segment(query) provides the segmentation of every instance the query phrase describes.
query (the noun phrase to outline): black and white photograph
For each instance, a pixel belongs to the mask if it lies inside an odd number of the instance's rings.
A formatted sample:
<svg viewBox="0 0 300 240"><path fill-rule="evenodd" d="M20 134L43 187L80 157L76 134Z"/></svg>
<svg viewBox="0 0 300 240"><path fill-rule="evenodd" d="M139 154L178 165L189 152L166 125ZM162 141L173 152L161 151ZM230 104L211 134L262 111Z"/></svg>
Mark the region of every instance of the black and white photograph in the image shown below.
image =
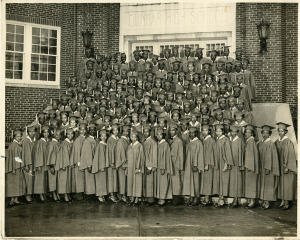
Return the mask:
<svg viewBox="0 0 300 240"><path fill-rule="evenodd" d="M299 64L298 13L300 9L298 1L185 1L181 0L149 1L142 0L94 1L32 1L2 0L1 5L1 22L0 125L1 239L47 238L138 239L254 239L298 239L297 215L298 171L298 88Z"/></svg>

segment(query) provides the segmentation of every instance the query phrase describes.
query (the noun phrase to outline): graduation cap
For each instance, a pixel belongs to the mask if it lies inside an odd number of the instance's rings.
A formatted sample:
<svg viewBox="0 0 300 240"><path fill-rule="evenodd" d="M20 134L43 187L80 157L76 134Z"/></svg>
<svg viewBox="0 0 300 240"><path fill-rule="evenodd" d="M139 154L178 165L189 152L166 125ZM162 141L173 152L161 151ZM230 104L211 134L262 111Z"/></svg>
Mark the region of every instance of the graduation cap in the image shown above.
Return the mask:
<svg viewBox="0 0 300 240"><path fill-rule="evenodd" d="M191 126L189 128L189 132L197 132L198 130L198 128Z"/></svg>
<svg viewBox="0 0 300 240"><path fill-rule="evenodd" d="M132 136L137 136L138 135L138 131L132 128L130 134Z"/></svg>
<svg viewBox="0 0 300 240"><path fill-rule="evenodd" d="M50 126L45 125L44 124L41 128L42 131L47 130L51 129L48 127Z"/></svg>
<svg viewBox="0 0 300 240"><path fill-rule="evenodd" d="M228 48L232 46L224 46L223 49L225 50L226 49L230 49Z"/></svg>
<svg viewBox="0 0 300 240"><path fill-rule="evenodd" d="M169 52L170 54L171 50L172 49L166 48L164 50L164 54L165 52Z"/></svg>
<svg viewBox="0 0 300 240"><path fill-rule="evenodd" d="M224 125L222 124L215 124L214 126L216 130L218 129L222 129L223 130L224 129Z"/></svg>
<svg viewBox="0 0 300 240"><path fill-rule="evenodd" d="M241 66L243 64L239 61L235 61L234 64L235 68L237 66Z"/></svg>
<svg viewBox="0 0 300 240"><path fill-rule="evenodd" d="M158 55L154 54L152 55L152 59L155 58L153 59L158 59L160 57Z"/></svg>
<svg viewBox="0 0 300 240"><path fill-rule="evenodd" d="M186 45L185 50L191 50L191 47L187 46Z"/></svg>
<svg viewBox="0 0 300 240"><path fill-rule="evenodd" d="M236 98L232 96L230 96L226 99L229 101L235 101L236 103Z"/></svg>
<svg viewBox="0 0 300 240"><path fill-rule="evenodd" d="M181 63L182 62L175 60L177 61L175 61L171 64L176 65L180 65Z"/></svg>
<svg viewBox="0 0 300 240"><path fill-rule="evenodd" d="M141 51L139 50L134 50L133 53L133 55L140 55L141 53Z"/></svg>
<svg viewBox="0 0 300 240"><path fill-rule="evenodd" d="M203 48L198 48L194 51L197 52L201 52L205 49Z"/></svg>
<svg viewBox="0 0 300 240"><path fill-rule="evenodd" d="M187 63L187 65L192 64L194 67L194 61L190 61L190 59Z"/></svg>
<svg viewBox="0 0 300 240"><path fill-rule="evenodd" d="M152 116L156 116L157 115L155 111L150 111L149 115Z"/></svg>
<svg viewBox="0 0 300 240"><path fill-rule="evenodd" d="M250 63L250 58L245 56L242 60L244 61L248 61L246 62Z"/></svg>
<svg viewBox="0 0 300 240"><path fill-rule="evenodd" d="M221 97L217 100L220 102L226 102L226 101L225 97Z"/></svg>
<svg viewBox="0 0 300 240"><path fill-rule="evenodd" d="M115 124L112 124L111 129L119 129L120 125L119 126L116 122Z"/></svg>
<svg viewBox="0 0 300 240"><path fill-rule="evenodd" d="M204 123L201 127L202 130L206 129L207 130L211 129L210 128L210 125L205 124Z"/></svg>
<svg viewBox="0 0 300 240"><path fill-rule="evenodd" d="M202 63L203 66L206 65L212 66L212 64L211 60L207 60Z"/></svg>
<svg viewBox="0 0 300 240"><path fill-rule="evenodd" d="M68 128L65 130L66 134L69 134L74 132L74 129L72 128Z"/></svg>
<svg viewBox="0 0 300 240"><path fill-rule="evenodd" d="M268 125L264 125L260 127L262 130L273 131L271 130L276 128Z"/></svg>
<svg viewBox="0 0 300 240"><path fill-rule="evenodd" d="M230 129L229 127L230 131L238 131L240 127L240 126L233 124L235 125L230 125Z"/></svg>
<svg viewBox="0 0 300 240"><path fill-rule="evenodd" d="M185 106L190 106L191 104L192 103L188 100L183 100L184 107Z"/></svg>
<svg viewBox="0 0 300 240"><path fill-rule="evenodd" d="M278 129L282 129L287 130L287 128L291 126L291 125L281 122L279 122L275 124L278 126Z"/></svg>
<svg viewBox="0 0 300 240"><path fill-rule="evenodd" d="M166 61L166 59L165 58L161 58L157 61L161 63Z"/></svg>
<svg viewBox="0 0 300 240"><path fill-rule="evenodd" d="M245 126L245 130L250 130L254 131L256 128L256 126L249 124Z"/></svg>
<svg viewBox="0 0 300 240"><path fill-rule="evenodd" d="M131 126L127 125L123 125L122 128L123 133L124 132L128 132L131 128Z"/></svg>
<svg viewBox="0 0 300 240"><path fill-rule="evenodd" d="M214 113L217 114L222 114L224 112L219 108L218 108L214 110Z"/></svg>
<svg viewBox="0 0 300 240"><path fill-rule="evenodd" d="M226 63L220 59L217 61L218 66L219 65L224 65Z"/></svg>
<svg viewBox="0 0 300 240"><path fill-rule="evenodd" d="M89 123L87 127L88 129L95 128L96 128L96 125L93 123Z"/></svg>
<svg viewBox="0 0 300 240"><path fill-rule="evenodd" d="M172 122L169 124L170 129L174 128L177 129L178 129L178 125L176 123Z"/></svg>
<svg viewBox="0 0 300 240"><path fill-rule="evenodd" d="M229 126L231 124L232 120L228 118L223 118L223 122L224 124Z"/></svg>
<svg viewBox="0 0 300 240"><path fill-rule="evenodd" d="M210 120L210 117L207 115L202 115L202 119Z"/></svg>
<svg viewBox="0 0 300 240"><path fill-rule="evenodd" d="M107 135L107 131L104 129L100 131L100 135L104 134Z"/></svg>
<svg viewBox="0 0 300 240"><path fill-rule="evenodd" d="M157 127L157 134L160 133L158 134L166 133L166 130L161 128L160 126L158 129Z"/></svg>

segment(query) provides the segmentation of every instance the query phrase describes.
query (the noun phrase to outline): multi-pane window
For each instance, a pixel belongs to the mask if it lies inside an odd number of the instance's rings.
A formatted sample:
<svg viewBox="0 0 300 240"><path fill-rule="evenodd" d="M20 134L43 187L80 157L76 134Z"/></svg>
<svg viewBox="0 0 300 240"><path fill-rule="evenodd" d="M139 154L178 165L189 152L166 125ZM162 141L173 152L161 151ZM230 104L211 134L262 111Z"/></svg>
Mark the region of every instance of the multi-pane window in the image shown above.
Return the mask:
<svg viewBox="0 0 300 240"><path fill-rule="evenodd" d="M153 54L153 46L137 46L136 45L135 50L141 50L139 51L144 50L149 50L150 51L149 56L149 58L152 58Z"/></svg>
<svg viewBox="0 0 300 240"><path fill-rule="evenodd" d="M6 41L6 46L5 67L5 77L8 79L19 79L17 80L23 79L23 66L24 58L23 60L24 52L24 26L20 26L15 24L7 24Z"/></svg>
<svg viewBox="0 0 300 240"><path fill-rule="evenodd" d="M191 49L191 57L194 57L195 55L195 51L198 47L199 49L199 44L182 44L178 45L160 45L160 55L164 56L164 49L171 49L171 51L174 46L178 47L179 58L180 57L184 57L185 55L185 49L186 47L190 47Z"/></svg>
<svg viewBox="0 0 300 240"><path fill-rule="evenodd" d="M57 30L53 30L33 27L32 30L32 43L31 66L31 80L50 81L55 81L56 64L57 46Z"/></svg>
<svg viewBox="0 0 300 240"><path fill-rule="evenodd" d="M6 82L9 83L31 84L54 85L59 85L60 41L60 28L49 26L9 21L6 25L6 53L5 72Z"/></svg>
<svg viewBox="0 0 300 240"><path fill-rule="evenodd" d="M206 44L206 56L209 57L210 55L210 51L215 50L217 51L217 56L222 56L224 55L223 50L223 49L225 45L225 43L212 43L210 44Z"/></svg>

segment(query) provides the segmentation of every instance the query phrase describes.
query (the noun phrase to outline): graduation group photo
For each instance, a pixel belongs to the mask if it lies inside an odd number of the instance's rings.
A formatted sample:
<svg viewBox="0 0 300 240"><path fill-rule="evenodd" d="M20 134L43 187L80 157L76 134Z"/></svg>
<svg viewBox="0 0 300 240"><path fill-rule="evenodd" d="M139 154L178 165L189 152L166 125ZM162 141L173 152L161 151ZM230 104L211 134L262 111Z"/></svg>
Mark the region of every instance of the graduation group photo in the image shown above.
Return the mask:
<svg viewBox="0 0 300 240"><path fill-rule="evenodd" d="M1 238L60 237L124 238L159 237L183 238L228 237L251 239L255 237L284 237L297 238L297 187L298 55L298 3L262 2L173 1L155 2L59 2L55 3L23 2L12 2L2 1L2 63L1 93L3 100L1 134L2 203Z"/></svg>

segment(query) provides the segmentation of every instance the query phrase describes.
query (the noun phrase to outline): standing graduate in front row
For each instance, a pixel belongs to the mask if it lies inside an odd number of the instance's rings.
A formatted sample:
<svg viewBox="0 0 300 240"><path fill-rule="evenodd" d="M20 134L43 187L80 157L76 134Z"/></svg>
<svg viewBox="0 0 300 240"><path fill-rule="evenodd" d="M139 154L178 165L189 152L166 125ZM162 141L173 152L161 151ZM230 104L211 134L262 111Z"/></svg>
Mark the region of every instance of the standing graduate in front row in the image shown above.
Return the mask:
<svg viewBox="0 0 300 240"><path fill-rule="evenodd" d="M278 129L279 139L277 139L275 143L277 150L279 158L280 166L280 173L278 193L278 198L282 200L280 206L285 210L290 208L293 200L295 200L296 192L296 177L297 169L296 156L293 143L286 135L288 131L287 129L290 125L280 122L276 125L278 125Z"/></svg>
<svg viewBox="0 0 300 240"><path fill-rule="evenodd" d="M215 182L219 181L219 200L217 204L215 204L216 207L220 207L224 206L225 202L224 197L229 196L230 176L230 170L234 164L233 159L232 152L229 139L225 136L225 132L223 124L218 124L216 125L215 125L217 140L217 147L216 145L217 151L218 167L219 171L214 176L214 184L216 183Z"/></svg>
<svg viewBox="0 0 300 240"><path fill-rule="evenodd" d="M36 127L34 126L28 126L27 128L26 126L27 132L27 136L22 142L22 155L21 159L23 160L24 165L26 189L26 193L25 198L28 203L33 203L33 197L32 199L33 191L34 178L33 171L34 155L36 143L36 139L35 137L36 131Z"/></svg>
<svg viewBox="0 0 300 240"><path fill-rule="evenodd" d="M259 196L261 200L263 200L262 208L267 209L271 207L270 201L272 202L277 201L278 179L280 174L280 170L278 157L276 148L274 142L270 138L272 131L273 127L264 124L261 128L262 129L261 133L263 138L263 140L258 143L259 157L261 162L260 177L261 175L260 184L260 192Z"/></svg>
<svg viewBox="0 0 300 240"><path fill-rule="evenodd" d="M158 148L157 151L157 162L158 166L157 173L156 192L156 196L159 200L157 204L159 206L163 206L166 204L166 200L172 199L172 184L171 177L174 173L174 172L171 159L171 152L169 144L165 141L166 135L166 131L161 128L158 128L157 131Z"/></svg>
<svg viewBox="0 0 300 240"><path fill-rule="evenodd" d="M47 178L48 174L47 159L47 155L48 145L50 141L49 139L50 135L50 131L49 126L42 126L41 129L41 137L38 141L36 147L34 157L34 169L35 173L34 184L34 194L39 194L40 200L43 204L48 199L44 196L47 192Z"/></svg>
<svg viewBox="0 0 300 240"><path fill-rule="evenodd" d="M247 125L245 128L245 133L244 131L246 141L245 144L245 151L244 156L245 160L245 196L248 200L248 204L245 208L253 208L255 205L255 199L259 196L259 192L260 184L259 185L260 177L260 164L258 151L256 143L254 138L255 136L255 127L252 125Z"/></svg>
<svg viewBox="0 0 300 240"><path fill-rule="evenodd" d="M59 129L54 129L53 136L51 140L48 145L47 151L47 155L48 185L48 191L53 194L52 195L53 199L57 202L59 202L59 199L56 193L57 187L57 170L55 170L55 166L59 155L60 149L61 130Z"/></svg>
<svg viewBox="0 0 300 240"><path fill-rule="evenodd" d="M233 198L234 198L233 202L229 205L233 207L238 207L238 200L242 197L244 197L244 142L238 135L240 127L238 126L233 125L231 126L230 127L230 132L231 138L230 140L234 165L233 165L231 170L230 171L230 177L229 196Z"/></svg>
<svg viewBox="0 0 300 240"><path fill-rule="evenodd" d="M186 199L186 205L196 205L200 196L200 171L203 172L204 168L204 164L203 145L201 141L197 138L198 132L197 128L193 127L189 127L189 134L190 140L186 147L185 169L184 173L183 186L182 195L184 195Z"/></svg>
<svg viewBox="0 0 300 240"><path fill-rule="evenodd" d="M128 163L127 168L127 196L130 197L130 202L134 205L140 204L143 193L143 182L145 163L145 157L143 147L141 143L139 143L138 138L138 132L134 130L132 130L130 136L131 140L131 144L128 146L127 153L127 159Z"/></svg>
<svg viewBox="0 0 300 240"><path fill-rule="evenodd" d="M156 181L157 159L157 143L151 136L151 129L149 125L145 125L144 127L143 125L143 132L145 140L143 143L145 160L145 170L146 174L144 176L144 182L143 189L145 200L146 201L148 205L150 205L154 204L154 199L156 191Z"/></svg>
<svg viewBox="0 0 300 240"><path fill-rule="evenodd" d="M55 170L58 171L57 176L57 193L59 194L63 194L65 202L66 202L70 203L71 201L69 194L71 193L71 173L70 158L72 146L73 144L74 132L72 128L68 128L67 130L66 128L66 136L65 140L61 143L60 151L57 160L55 167Z"/></svg>
<svg viewBox="0 0 300 240"><path fill-rule="evenodd" d="M22 155L21 139L22 139L22 130L15 130L13 133L14 140L10 145L8 149L8 154L6 158L5 165L5 180L6 186L5 190L6 197L10 198L9 206L19 205L22 203L18 201L18 197L25 195L26 186L25 184L24 171L23 173L24 164L21 159Z"/></svg>
<svg viewBox="0 0 300 240"><path fill-rule="evenodd" d="M107 145L106 141L107 137L107 132L105 129L100 131L100 141L95 150L95 153L92 166L92 173L95 174L95 186L96 198L97 196L100 203L104 203L105 201L105 196L108 195L107 180L107 170L109 166L109 163L107 158L106 157L106 151Z"/></svg>
<svg viewBox="0 0 300 240"><path fill-rule="evenodd" d="M216 145L216 141L211 136L211 129L209 125L202 125L201 129L202 129L203 142L204 162L204 170L201 175L200 186L200 195L204 195L204 199L201 203L201 205L206 206L211 205L211 201L210 196L213 195L213 182L214 168L218 165L216 162L217 158Z"/></svg>
<svg viewBox="0 0 300 240"><path fill-rule="evenodd" d="M171 139L170 142L171 154L172 166L174 166L174 173L172 176L173 201L173 205L177 205L180 203L182 192L183 179L184 161L183 143L181 139L177 136L177 131L178 127L176 123L171 123L169 126Z"/></svg>

